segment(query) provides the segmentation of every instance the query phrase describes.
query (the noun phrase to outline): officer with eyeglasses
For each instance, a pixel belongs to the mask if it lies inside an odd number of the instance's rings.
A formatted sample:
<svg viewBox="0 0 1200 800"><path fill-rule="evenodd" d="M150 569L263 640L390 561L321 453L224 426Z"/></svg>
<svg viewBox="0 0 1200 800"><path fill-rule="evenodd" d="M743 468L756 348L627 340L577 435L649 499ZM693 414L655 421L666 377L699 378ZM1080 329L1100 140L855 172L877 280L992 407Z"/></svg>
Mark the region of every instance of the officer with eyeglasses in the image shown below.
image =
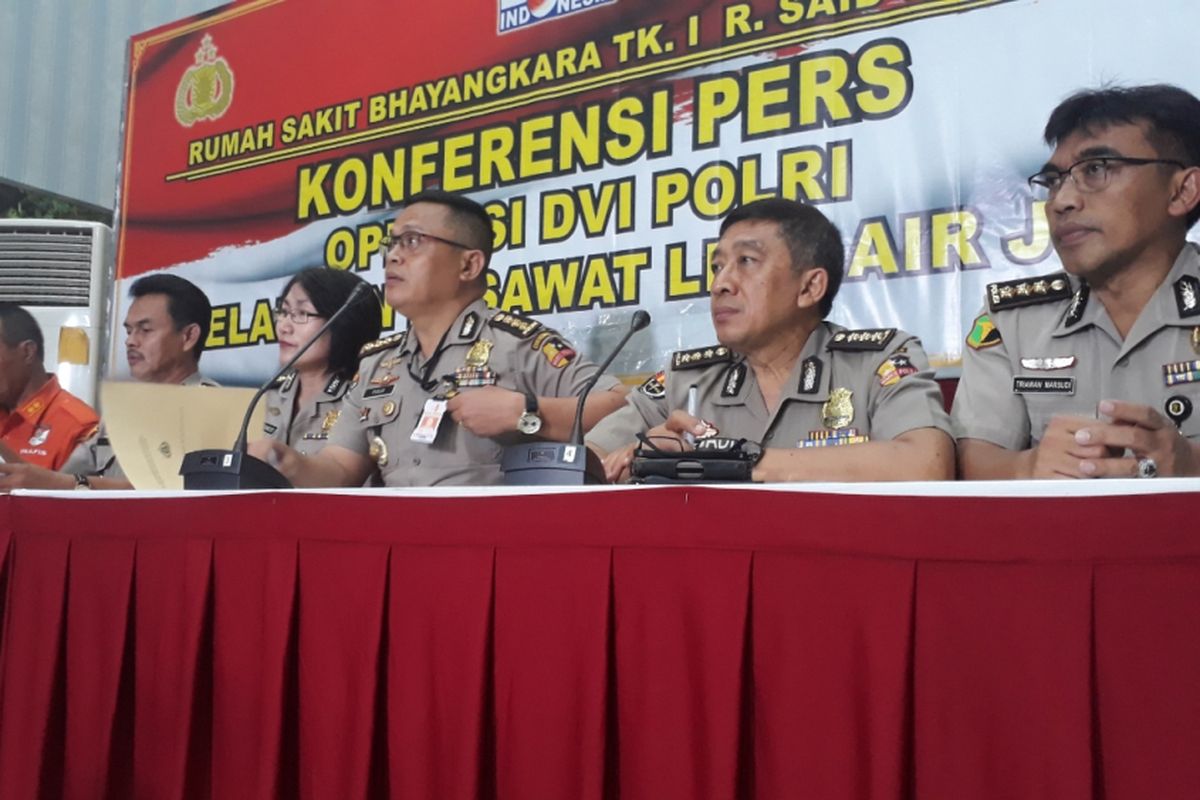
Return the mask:
<svg viewBox="0 0 1200 800"><path fill-rule="evenodd" d="M1079 92L1061 103L1051 114L1043 135L1054 152L1040 171L1028 179L1036 198L1044 199L1051 238L1065 272L989 285L985 305L967 337L961 378L952 413L962 476L969 479L1187 476L1200 474L1200 252L1185 236L1200 215L1200 100L1181 89L1166 84Z"/></svg>
<svg viewBox="0 0 1200 800"><path fill-rule="evenodd" d="M478 203L459 195L431 189L414 196L396 218L384 242L386 302L408 321L408 330L364 345L359 354L361 359L323 450L309 457L276 440L251 443L251 453L273 463L297 486L357 486L376 473L387 486L423 486L443 484L499 484L502 446L535 437L566 442L573 424L577 394L597 369L557 333L533 319L490 309L484 300L493 241L492 220ZM602 378L588 399L584 419L586 428L624 403L624 394L616 378Z"/></svg>

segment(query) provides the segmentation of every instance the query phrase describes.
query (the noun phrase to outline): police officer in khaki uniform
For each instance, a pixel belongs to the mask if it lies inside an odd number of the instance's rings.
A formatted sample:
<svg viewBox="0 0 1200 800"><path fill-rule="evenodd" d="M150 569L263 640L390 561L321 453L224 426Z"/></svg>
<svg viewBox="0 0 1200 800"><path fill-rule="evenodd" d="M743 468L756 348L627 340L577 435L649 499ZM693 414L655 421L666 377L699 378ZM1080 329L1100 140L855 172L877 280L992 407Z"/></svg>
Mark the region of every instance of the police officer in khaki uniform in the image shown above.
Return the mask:
<svg viewBox="0 0 1200 800"><path fill-rule="evenodd" d="M264 434L288 445L304 455L313 455L324 447L343 407L343 400L358 365L360 348L379 337L382 319L379 298L375 290L363 291L365 281L353 273L324 267L309 267L298 272L287 282L274 311L275 330L281 365L296 359L290 370L281 376L264 397ZM317 341L312 340L332 317L333 322ZM347 302L352 303L342 314L336 314ZM297 359L297 351L307 347Z"/></svg>
<svg viewBox="0 0 1200 800"><path fill-rule="evenodd" d="M198 365L211 321L211 305L203 291L185 279L171 274L156 274L139 278L130 287L131 302L124 321L126 356L132 377L137 381L151 383L216 386L215 382L201 376ZM103 422L95 437L77 446L58 473L28 464L0 464L0 489L23 488L59 489L132 489L112 450Z"/></svg>
<svg viewBox="0 0 1200 800"><path fill-rule="evenodd" d="M659 447L690 447L683 435L745 438L762 443L765 453L754 472L757 481L828 480L944 479L953 476L953 448L939 390L918 339L897 329L848 330L825 321L843 275L844 250L838 230L816 209L790 200L767 199L736 209L723 223L714 256L711 313L720 344L673 354L670 370L652 377L630 396L627 407L600 422L588 438L589 445L603 454L609 479L626 477L636 434L648 431Z"/></svg>
<svg viewBox="0 0 1200 800"><path fill-rule="evenodd" d="M569 437L576 406L575 395L597 367L580 359L565 340L536 321L489 309L482 299L493 238L490 218L479 205L462 196L432 190L414 196L395 219L386 247L386 300L410 322L408 330L368 345L325 449L309 458L277 442L251 444L251 452L273 462L297 486L358 486L377 469L385 486L500 483L499 464L502 445L532 436L561 441ZM616 379L607 378L589 398L584 417L587 426L624 403Z"/></svg>
<svg viewBox="0 0 1200 800"><path fill-rule="evenodd" d="M1054 477L1144 477L1200 474L1200 418L1200 253L1184 237L1200 214L1200 100L1170 85L1084 91L1064 101L1051 115L1044 138L1055 149L1045 167L1029 179L1035 193L1045 198L1051 238L1066 272L988 286L987 306L970 331L953 416L962 475L967 478Z"/></svg>

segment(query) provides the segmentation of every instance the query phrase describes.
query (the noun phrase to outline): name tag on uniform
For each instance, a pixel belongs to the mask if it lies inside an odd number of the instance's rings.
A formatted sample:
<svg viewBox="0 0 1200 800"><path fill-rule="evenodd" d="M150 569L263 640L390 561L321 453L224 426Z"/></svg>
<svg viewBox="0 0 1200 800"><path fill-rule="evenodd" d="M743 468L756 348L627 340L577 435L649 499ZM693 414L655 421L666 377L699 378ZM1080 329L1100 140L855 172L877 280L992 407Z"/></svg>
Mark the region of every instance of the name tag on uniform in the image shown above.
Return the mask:
<svg viewBox="0 0 1200 800"><path fill-rule="evenodd" d="M1015 376L1013 380L1012 392L1018 394L1052 394L1073 395L1075 391L1075 378L1071 377L1060 378Z"/></svg>
<svg viewBox="0 0 1200 800"><path fill-rule="evenodd" d="M419 420L410 437L411 441L424 444L432 444L435 440L441 423L447 408L447 400L431 398L426 400Z"/></svg>

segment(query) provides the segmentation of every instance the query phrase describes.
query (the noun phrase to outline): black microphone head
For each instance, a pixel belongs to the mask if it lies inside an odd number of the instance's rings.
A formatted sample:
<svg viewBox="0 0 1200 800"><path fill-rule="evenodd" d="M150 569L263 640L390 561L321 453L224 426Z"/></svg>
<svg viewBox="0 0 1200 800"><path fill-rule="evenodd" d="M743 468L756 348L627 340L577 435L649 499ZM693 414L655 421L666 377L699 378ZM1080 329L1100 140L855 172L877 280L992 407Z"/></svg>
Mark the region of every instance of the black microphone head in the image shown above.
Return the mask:
<svg viewBox="0 0 1200 800"><path fill-rule="evenodd" d="M647 311L639 309L633 315L631 323L631 330L636 331L641 330L647 327L651 321L651 316Z"/></svg>

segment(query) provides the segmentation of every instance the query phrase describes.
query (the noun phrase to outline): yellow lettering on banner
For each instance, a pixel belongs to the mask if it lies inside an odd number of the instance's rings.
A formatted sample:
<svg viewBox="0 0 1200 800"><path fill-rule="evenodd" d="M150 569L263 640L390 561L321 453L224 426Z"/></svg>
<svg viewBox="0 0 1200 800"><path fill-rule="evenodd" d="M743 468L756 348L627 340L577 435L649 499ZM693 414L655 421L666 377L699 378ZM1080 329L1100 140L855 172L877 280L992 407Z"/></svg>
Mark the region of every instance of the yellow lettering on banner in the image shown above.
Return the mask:
<svg viewBox="0 0 1200 800"><path fill-rule="evenodd" d="M396 150L389 153L384 152L376 153L372 156L370 196L370 203L372 207L379 207L387 204L388 198L403 196L405 150Z"/></svg>
<svg viewBox="0 0 1200 800"><path fill-rule="evenodd" d="M233 305L228 308L229 325L226 339L228 346L236 346L248 344L249 339L246 333L240 329L240 307L237 305Z"/></svg>
<svg viewBox="0 0 1200 800"><path fill-rule="evenodd" d="M1001 241L1002 249L1008 259L1017 263L1028 264L1043 260L1049 255L1051 248L1048 222L1045 210L1046 201L1034 201L1028 211L1024 232L1002 236Z"/></svg>
<svg viewBox="0 0 1200 800"><path fill-rule="evenodd" d="M228 321L227 316L228 308L223 306L216 306L212 310L208 334L205 344L205 350L217 349L225 346Z"/></svg>
<svg viewBox="0 0 1200 800"><path fill-rule="evenodd" d="M544 193L542 197L540 243L553 243L562 241L569 238L576 225L576 215L575 206L569 190L558 190Z"/></svg>
<svg viewBox="0 0 1200 800"><path fill-rule="evenodd" d="M751 23L752 5L745 3L740 3L725 7L723 37L729 39L753 33L753 27Z"/></svg>
<svg viewBox="0 0 1200 800"><path fill-rule="evenodd" d="M332 168L332 164L327 163L314 166L301 166L298 172L297 213L298 219L302 220L314 217L319 218L330 216L332 211L324 190L324 183Z"/></svg>
<svg viewBox="0 0 1200 800"><path fill-rule="evenodd" d="M790 25L801 22L811 21L819 17L839 15L874 7L879 4L881 0L836 0L813 0L807 3L803 0L779 0L779 21L785 25Z"/></svg>
<svg viewBox="0 0 1200 800"><path fill-rule="evenodd" d="M503 248L516 249L523 247L525 243L525 197L514 197L508 205L501 201L491 201L485 205L485 209L492 218L493 236L493 251L496 252Z"/></svg>
<svg viewBox="0 0 1200 800"><path fill-rule="evenodd" d="M443 144L443 176L442 188L447 191L456 192L467 192L475 188L475 175L470 170L473 158L472 149L474 137L469 134L461 134L448 137Z"/></svg>
<svg viewBox="0 0 1200 800"><path fill-rule="evenodd" d="M365 200L368 188L367 169L365 164L361 159L353 158L345 161L336 171L333 189L334 204L340 207L359 207Z"/></svg>
<svg viewBox="0 0 1200 800"><path fill-rule="evenodd" d="M630 161L637 157L645 145L645 127L637 117L645 109L642 100L635 96L621 98L611 105L608 116L609 127L615 135L608 149L608 153L611 159L619 163Z"/></svg>
<svg viewBox="0 0 1200 800"><path fill-rule="evenodd" d="M586 263L583 281L583 286L580 293L579 305L589 309L593 304L598 303L603 307L614 306L617 301L615 289L612 279L609 273L607 260L602 256L588 256Z"/></svg>
<svg viewBox="0 0 1200 800"><path fill-rule="evenodd" d="M507 183L515 180L515 174L510 156L515 142L512 129L505 127L484 129L480 134L480 186L489 186L501 182Z"/></svg>
<svg viewBox="0 0 1200 800"><path fill-rule="evenodd" d="M898 40L878 44L864 50L857 63L859 80L868 87L855 92L856 102L864 117L875 118L891 115L904 106L912 93L911 56Z"/></svg>
<svg viewBox="0 0 1200 800"><path fill-rule="evenodd" d="M740 85L736 78L729 76L718 77L698 80L695 89L696 100L694 106L694 144L699 147L716 144L719 140L719 124L736 116L740 103L741 96Z"/></svg>
<svg viewBox="0 0 1200 800"><path fill-rule="evenodd" d="M353 266L356 252L354 232L346 228L338 228L326 239L324 261L328 266L344 270Z"/></svg>
<svg viewBox="0 0 1200 800"><path fill-rule="evenodd" d="M965 268L987 266L987 261L978 245L977 240L981 233L978 217L968 209L959 209L932 214L930 221L932 240L932 268L936 270L960 266ZM951 252L955 257L955 261L951 262Z"/></svg>
<svg viewBox="0 0 1200 800"><path fill-rule="evenodd" d="M527 119L520 127L520 159L519 171L522 175L530 178L544 176L552 173L554 165L553 158L548 156L538 157L553 150L554 143L551 133L555 120L550 116Z"/></svg>
<svg viewBox="0 0 1200 800"><path fill-rule="evenodd" d="M625 233L633 230L634 177L601 183L597 186L583 185L570 189L546 191L541 195L541 210L542 228L540 242L544 244L562 241L569 238L580 226L587 237L601 236L612 228L612 233Z"/></svg>
<svg viewBox="0 0 1200 800"><path fill-rule="evenodd" d="M905 266L905 272L923 272L927 266L924 256L927 252L924 246L922 217L918 215L901 216L903 225Z"/></svg>
<svg viewBox="0 0 1200 800"><path fill-rule="evenodd" d="M867 270L876 270L884 277L894 276L899 273L898 261L895 244L892 239L890 229L885 219L878 218L864 220L861 224L857 235L849 269L846 274L847 279L863 278Z"/></svg>
<svg viewBox="0 0 1200 800"><path fill-rule="evenodd" d="M419 143L411 147L409 175L408 179L410 195L418 193L425 188L427 180L435 176L438 168L437 157L441 147L437 141Z"/></svg>
<svg viewBox="0 0 1200 800"><path fill-rule="evenodd" d="M732 166L724 161L703 166L696 175L693 196L693 205L699 217L709 219L715 219L727 213L733 206L737 198L737 179Z"/></svg>
<svg viewBox="0 0 1200 800"><path fill-rule="evenodd" d="M688 274L688 246L684 243L667 244L666 253L666 301L706 296L709 292L711 271L701 264L700 275Z"/></svg>
<svg viewBox="0 0 1200 800"><path fill-rule="evenodd" d="M656 173L653 177L653 195L652 226L657 227L673 225L675 210L686 202L690 191L691 177L685 169L680 168Z"/></svg>
<svg viewBox="0 0 1200 800"><path fill-rule="evenodd" d="M789 126L791 115L786 107L790 94L789 86L791 73L791 65L784 63L761 69L757 69L747 74L747 91L750 102L746 112L745 129L747 136L753 137L785 129ZM779 108L785 106L774 113L769 113L772 108Z"/></svg>
<svg viewBox="0 0 1200 800"><path fill-rule="evenodd" d="M828 195L822 181L824 170L824 152L818 148L798 148L781 155L779 180L782 195L790 199L817 201L827 199Z"/></svg>
<svg viewBox="0 0 1200 800"><path fill-rule="evenodd" d="M593 134L600 129L601 109L599 105L591 105L584 109L582 115L568 115L562 119L559 134L559 163L570 163L573 154L583 163L588 165L601 163L601 146L600 137Z"/></svg>
<svg viewBox="0 0 1200 800"><path fill-rule="evenodd" d="M589 309L595 306L610 307L639 303L641 274L650 267L650 252L648 247L613 253L601 253L580 257L576 256L510 267L503 279L489 276L489 287L493 297L499 296L501 308L535 314Z"/></svg>
<svg viewBox="0 0 1200 800"><path fill-rule="evenodd" d="M798 122L801 127L811 127L827 120L848 120L854 118L843 92L850 80L849 67L844 57L829 55L803 59L799 63L799 99Z"/></svg>
<svg viewBox="0 0 1200 800"><path fill-rule="evenodd" d="M249 341L254 342L273 341L275 337L274 330L274 323L271 304L264 300L259 300L255 303L249 335Z"/></svg>
<svg viewBox="0 0 1200 800"><path fill-rule="evenodd" d="M239 129L216 134L189 142L188 151L188 168L235 157L248 155L271 149L275 142L275 122L265 122Z"/></svg>

